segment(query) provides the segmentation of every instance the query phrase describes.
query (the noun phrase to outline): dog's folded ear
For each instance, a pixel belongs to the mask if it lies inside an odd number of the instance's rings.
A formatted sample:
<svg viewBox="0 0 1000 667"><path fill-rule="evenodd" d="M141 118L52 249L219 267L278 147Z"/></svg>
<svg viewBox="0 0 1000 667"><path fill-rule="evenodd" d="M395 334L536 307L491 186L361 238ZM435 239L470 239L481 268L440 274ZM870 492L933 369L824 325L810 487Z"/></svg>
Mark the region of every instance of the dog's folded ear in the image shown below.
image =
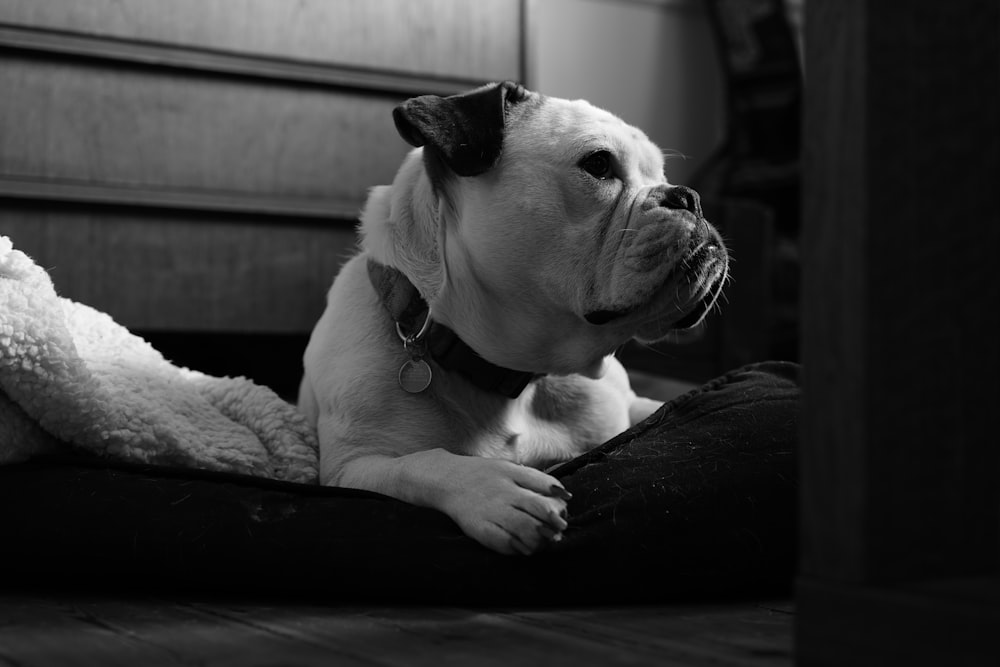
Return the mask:
<svg viewBox="0 0 1000 667"><path fill-rule="evenodd" d="M394 108L393 117L397 130L403 139L412 145L428 147L458 176L473 176L481 174L493 167L499 159L502 151L507 110L511 105L522 101L531 95L523 86L509 81L484 86L467 93L446 97L427 95L413 98Z"/></svg>

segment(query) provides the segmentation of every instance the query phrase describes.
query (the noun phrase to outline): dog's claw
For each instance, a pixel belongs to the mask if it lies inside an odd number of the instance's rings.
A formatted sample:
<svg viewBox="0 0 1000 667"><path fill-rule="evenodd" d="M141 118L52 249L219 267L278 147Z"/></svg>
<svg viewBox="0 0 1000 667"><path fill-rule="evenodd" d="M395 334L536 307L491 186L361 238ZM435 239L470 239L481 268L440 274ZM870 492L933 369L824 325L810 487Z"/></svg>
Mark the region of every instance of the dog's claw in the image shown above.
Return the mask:
<svg viewBox="0 0 1000 667"><path fill-rule="evenodd" d="M550 514L550 520L548 524L550 527L558 529L560 532L568 528L567 516L568 518L565 508L557 514L554 512Z"/></svg>
<svg viewBox="0 0 1000 667"><path fill-rule="evenodd" d="M539 524L536 529L539 535L550 542L560 542L562 539L562 533L545 524Z"/></svg>
<svg viewBox="0 0 1000 667"><path fill-rule="evenodd" d="M570 492L560 485L553 484L550 488L550 494L561 499L565 501L571 500L573 496Z"/></svg>

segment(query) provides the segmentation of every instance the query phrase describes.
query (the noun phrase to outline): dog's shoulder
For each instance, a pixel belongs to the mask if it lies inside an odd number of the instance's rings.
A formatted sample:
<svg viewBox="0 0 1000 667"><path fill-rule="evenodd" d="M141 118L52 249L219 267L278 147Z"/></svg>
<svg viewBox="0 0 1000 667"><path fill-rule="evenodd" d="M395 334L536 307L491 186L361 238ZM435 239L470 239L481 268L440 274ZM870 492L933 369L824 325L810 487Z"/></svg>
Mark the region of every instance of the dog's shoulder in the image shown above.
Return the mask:
<svg viewBox="0 0 1000 667"><path fill-rule="evenodd" d="M304 354L304 373L319 394L335 389L342 381L351 375L354 368L376 367L383 362L380 350L390 345L392 335L385 326L386 318L378 299L368 280L365 255L359 253L344 264L327 293L327 306L312 332Z"/></svg>

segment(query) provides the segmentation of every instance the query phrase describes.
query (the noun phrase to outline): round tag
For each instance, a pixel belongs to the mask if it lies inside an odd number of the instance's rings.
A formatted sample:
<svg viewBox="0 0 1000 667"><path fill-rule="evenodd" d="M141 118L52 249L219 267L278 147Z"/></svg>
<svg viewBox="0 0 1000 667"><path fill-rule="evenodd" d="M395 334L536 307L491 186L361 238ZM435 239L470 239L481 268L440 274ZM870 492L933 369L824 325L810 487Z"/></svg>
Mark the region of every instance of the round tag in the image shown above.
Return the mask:
<svg viewBox="0 0 1000 667"><path fill-rule="evenodd" d="M399 371L398 380L400 387L409 393L419 393L425 390L430 385L432 377L432 370L428 363L419 359L414 360L409 360L402 365Z"/></svg>

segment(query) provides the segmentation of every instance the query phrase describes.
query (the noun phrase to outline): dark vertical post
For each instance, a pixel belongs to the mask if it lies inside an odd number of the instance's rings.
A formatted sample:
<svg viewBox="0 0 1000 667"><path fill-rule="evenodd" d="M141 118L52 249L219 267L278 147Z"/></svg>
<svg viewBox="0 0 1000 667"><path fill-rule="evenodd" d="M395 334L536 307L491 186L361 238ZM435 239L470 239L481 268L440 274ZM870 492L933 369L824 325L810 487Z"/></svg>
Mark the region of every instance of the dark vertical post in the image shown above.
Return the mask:
<svg viewBox="0 0 1000 667"><path fill-rule="evenodd" d="M897 664L883 661L894 657L932 665L942 637L922 636L918 609L952 610L954 626L997 618L997 605L985 616L947 603L974 590L978 601L992 589L1000 602L1000 419L1000 272L1000 4L992 0L809 0L806 11L806 88L804 141L803 300L805 384L801 505L802 551L798 640L800 664Z"/></svg>

